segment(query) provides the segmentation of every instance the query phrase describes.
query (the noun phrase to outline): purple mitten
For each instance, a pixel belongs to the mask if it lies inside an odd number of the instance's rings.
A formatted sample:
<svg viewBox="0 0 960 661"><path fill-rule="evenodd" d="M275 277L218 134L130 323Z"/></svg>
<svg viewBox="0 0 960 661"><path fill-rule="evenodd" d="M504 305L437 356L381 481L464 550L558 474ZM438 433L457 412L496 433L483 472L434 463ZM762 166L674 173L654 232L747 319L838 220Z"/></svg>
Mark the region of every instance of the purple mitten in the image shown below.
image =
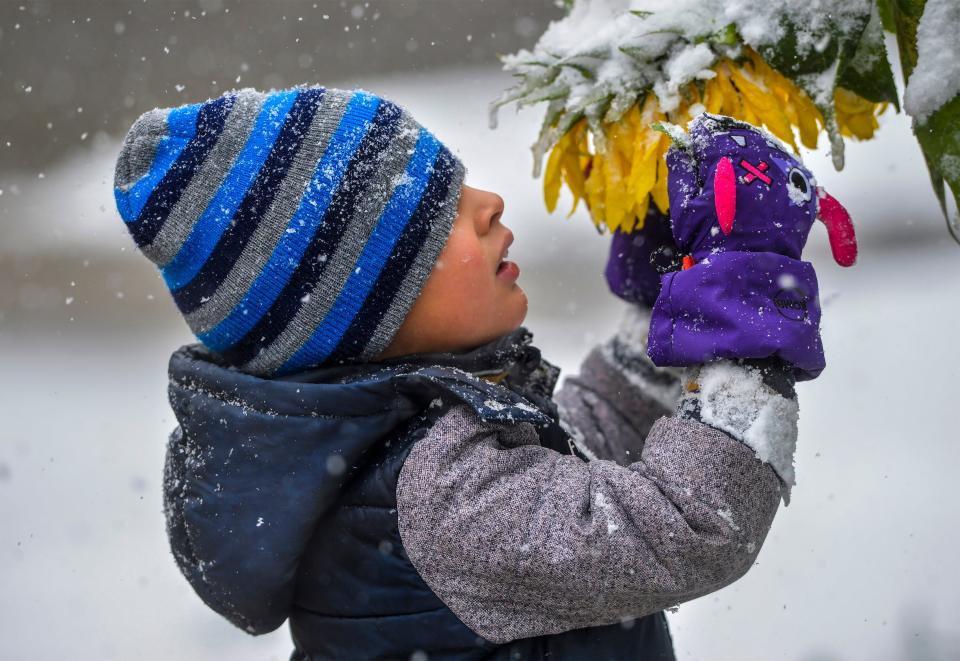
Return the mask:
<svg viewBox="0 0 960 661"><path fill-rule="evenodd" d="M669 218L651 203L642 229L627 233L616 230L612 240L605 275L610 291L623 300L633 303L641 303L652 309L660 291L662 268L659 272L650 259L666 262L679 261L679 256L671 231Z"/></svg>
<svg viewBox="0 0 960 661"><path fill-rule="evenodd" d="M835 259L845 267L856 260L856 244L851 223L843 207L817 186L812 174L774 138L744 122L706 113L691 122L689 140L680 148L675 146L667 153L668 185L673 234L683 257L683 269L663 276L662 289L654 307L648 347L650 357L656 365L686 366L721 358L747 359L776 357L793 366L797 380L814 379L826 365L819 333L820 310L816 277L812 265L799 259L812 225L819 216L827 226Z"/></svg>

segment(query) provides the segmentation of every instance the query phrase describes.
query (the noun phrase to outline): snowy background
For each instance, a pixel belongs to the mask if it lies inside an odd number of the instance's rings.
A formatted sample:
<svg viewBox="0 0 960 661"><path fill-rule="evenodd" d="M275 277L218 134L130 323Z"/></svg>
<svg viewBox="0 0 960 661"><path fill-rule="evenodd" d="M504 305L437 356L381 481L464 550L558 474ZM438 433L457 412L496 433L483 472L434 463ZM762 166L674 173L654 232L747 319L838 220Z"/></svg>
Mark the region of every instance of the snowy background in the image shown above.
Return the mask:
<svg viewBox="0 0 960 661"><path fill-rule="evenodd" d="M440 3L271 3L279 11L306 15L306 34L278 31L257 5L210 1L164 5L137 37L139 3L104 2L90 23L77 3L4 3L0 14L0 457L0 659L287 659L290 647L287 630L253 639L207 610L182 579L167 549L159 494L164 442L174 421L166 403L166 361L170 351L191 338L152 265L135 253L113 206L111 180L119 140L137 114L151 107L204 99L229 87L193 82L235 77L245 61L251 86L316 82L339 87L361 86L405 105L466 162L470 185L498 192L507 201L503 220L517 235L512 251L530 299L529 326L547 357L572 374L588 349L613 331L621 309L601 279L607 244L580 211L568 220L569 198L552 218L546 214L527 148L534 139L543 109L502 112L499 130L487 129L487 103L510 83L493 56L531 43L557 10L546 2ZM780 512L754 569L731 587L681 607L669 616L679 659L940 660L960 658L960 573L957 569L960 511L955 482L960 453L957 413L960 375L960 248L949 239L906 118L888 113L875 142L849 145L846 171L836 174L823 154L805 156L821 183L851 210L861 239L860 263L847 271L832 264L823 228L815 227L805 256L817 265L824 306L823 334L829 366L820 379L800 386L801 423L794 502ZM257 26L227 40L229 55L201 43L204 32L240 24ZM81 63L85 50L116 54L104 69ZM192 28L184 7L210 21L212 28ZM437 33L436 53L425 55L432 25L450 25ZM389 4L397 14L371 21L374 10Z"/></svg>

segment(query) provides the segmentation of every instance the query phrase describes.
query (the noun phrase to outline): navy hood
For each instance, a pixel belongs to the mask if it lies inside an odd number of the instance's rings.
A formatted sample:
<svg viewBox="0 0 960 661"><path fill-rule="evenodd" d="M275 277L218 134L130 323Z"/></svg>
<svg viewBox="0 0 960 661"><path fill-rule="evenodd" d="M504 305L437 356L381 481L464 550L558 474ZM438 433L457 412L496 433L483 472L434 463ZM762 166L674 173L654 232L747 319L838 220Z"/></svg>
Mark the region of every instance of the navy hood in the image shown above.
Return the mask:
<svg viewBox="0 0 960 661"><path fill-rule="evenodd" d="M539 427L555 426L556 410L551 398L559 370L542 359L524 327L491 343L465 353L418 354L381 362L323 367L278 379L264 379L218 364L214 355L199 345L184 346L172 355L169 367L169 398L180 426L171 435L165 471L164 498L171 547L178 565L196 592L210 607L253 635L273 631L286 620L293 600L299 562L318 523L334 505L351 475L364 464L369 451L428 408L465 402L487 420L506 423L529 422Z"/></svg>

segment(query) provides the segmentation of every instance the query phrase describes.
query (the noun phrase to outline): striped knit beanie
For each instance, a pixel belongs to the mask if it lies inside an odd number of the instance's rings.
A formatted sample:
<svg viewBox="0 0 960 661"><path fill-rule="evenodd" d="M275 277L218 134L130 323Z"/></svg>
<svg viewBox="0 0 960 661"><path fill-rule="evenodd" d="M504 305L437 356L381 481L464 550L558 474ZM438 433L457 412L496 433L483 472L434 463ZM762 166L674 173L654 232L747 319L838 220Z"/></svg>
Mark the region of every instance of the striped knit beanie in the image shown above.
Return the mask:
<svg viewBox="0 0 960 661"><path fill-rule="evenodd" d="M402 107L362 90L346 91L320 87L301 87L265 93L246 88L203 103L146 112L135 122L125 139L115 168L115 195L118 208L139 249L157 265L187 323L201 343L241 370L261 376L283 375L321 364L374 358L388 346L420 292L448 237L456 214L465 170L461 162Z"/></svg>

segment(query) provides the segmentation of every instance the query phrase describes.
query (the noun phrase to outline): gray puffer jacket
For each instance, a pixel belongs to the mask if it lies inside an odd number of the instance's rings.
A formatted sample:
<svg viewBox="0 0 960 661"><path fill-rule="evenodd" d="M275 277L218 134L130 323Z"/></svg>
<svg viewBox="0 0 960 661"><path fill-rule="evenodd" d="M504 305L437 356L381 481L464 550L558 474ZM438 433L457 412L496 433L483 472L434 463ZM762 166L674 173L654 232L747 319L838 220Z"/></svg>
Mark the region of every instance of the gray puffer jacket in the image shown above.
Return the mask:
<svg viewBox="0 0 960 661"><path fill-rule="evenodd" d="M769 387L755 370L725 361L688 371L656 368L645 355L646 311L630 307L617 335L588 353L578 376L568 378L555 395L564 428L589 461L541 447L534 425L486 423L466 406L453 407L412 449L401 471L397 491L400 530L409 558L434 592L476 633L498 642L624 621L670 607L720 589L743 575L754 563L782 497L789 499L797 417L795 396L785 397Z"/></svg>

